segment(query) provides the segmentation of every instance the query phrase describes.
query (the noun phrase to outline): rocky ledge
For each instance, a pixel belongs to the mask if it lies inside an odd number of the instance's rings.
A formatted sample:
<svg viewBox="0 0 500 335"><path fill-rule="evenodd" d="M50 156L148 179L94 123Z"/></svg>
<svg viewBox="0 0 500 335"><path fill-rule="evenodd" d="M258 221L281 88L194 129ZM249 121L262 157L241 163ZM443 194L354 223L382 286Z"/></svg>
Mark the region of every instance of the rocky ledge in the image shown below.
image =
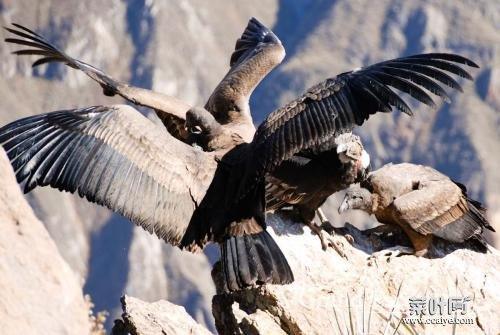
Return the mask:
<svg viewBox="0 0 500 335"><path fill-rule="evenodd" d="M401 244L405 247L409 244L399 231L381 232L375 230L361 231L349 224L335 232L329 239L334 248L323 252L317 237L301 225L291 223L276 215L269 215L270 230L287 257L294 272L296 281L287 286L269 285L232 294L219 294L213 297L213 313L219 334L323 334L327 333L352 334L424 334L498 334L500 330L498 319L500 304L500 254L494 248L483 254L474 250L474 244L462 246L436 241L432 252L433 258L420 258L410 255L395 256L392 252L376 252ZM203 334L207 331L194 325L191 318L177 306L164 302L150 304L134 301L135 309L132 313L125 298L123 322L136 331L131 334L162 334L158 329L164 329L164 334ZM217 264L214 273L216 285L219 280ZM166 328L166 324L170 325L180 324L181 328Z"/></svg>
<svg viewBox="0 0 500 335"><path fill-rule="evenodd" d="M405 255L397 257L387 252L375 252L399 244L410 245L400 232L380 233L373 231L362 231L348 224L329 239L336 246L326 251L321 250L317 236L300 225L292 225L277 216L269 216L271 230L288 259L297 280L291 285L282 286L270 285L229 295L216 295L213 300L213 311L218 331L224 334L321 334L328 333L367 334L401 333L420 334L424 333L441 334L452 334L454 326L450 320L457 318L459 322L469 322L473 324L456 325L456 334L499 334L498 309L500 305L500 253L493 248L487 253L475 252L473 244L464 248L436 240L432 259ZM464 310L457 307L457 302L465 302ZM448 323L444 325L425 324L425 322ZM411 322L420 318L424 323ZM456 311L451 311L453 303Z"/></svg>

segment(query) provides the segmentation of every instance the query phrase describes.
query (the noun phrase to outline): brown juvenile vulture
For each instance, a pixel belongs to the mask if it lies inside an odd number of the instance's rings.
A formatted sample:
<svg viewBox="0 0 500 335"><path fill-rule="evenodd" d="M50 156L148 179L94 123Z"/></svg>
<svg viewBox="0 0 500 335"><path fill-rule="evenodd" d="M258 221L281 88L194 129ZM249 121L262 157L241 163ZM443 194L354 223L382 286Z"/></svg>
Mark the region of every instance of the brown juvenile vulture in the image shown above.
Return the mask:
<svg viewBox="0 0 500 335"><path fill-rule="evenodd" d="M485 210L480 203L468 197L466 188L461 184L453 181L445 175L430 167L406 163L400 164L389 164L371 173L361 186L352 187L348 190L338 212L343 212L350 209L358 209L374 215L378 221L384 224L400 226L410 239L415 250L415 255L422 256L426 254L434 235L449 241L460 243L473 238L482 242L481 234L485 228L494 231L485 217Z"/></svg>
<svg viewBox="0 0 500 335"><path fill-rule="evenodd" d="M182 123L190 106L168 96L118 83L97 69L67 56L31 30L15 24L16 29L8 28L16 37L7 41L29 47L16 53L43 56L34 65L59 61L82 70L103 86L106 94L118 94L135 103L155 109L170 132L156 126L129 106L101 106L60 111L24 118L0 128L0 143L5 149L25 192L37 186L49 185L60 190L72 192L120 213L174 245L191 250L203 247L209 240L220 244L222 265L228 290L233 290L264 283L288 283L293 281L293 275L284 256L265 228L265 178L284 162L296 156L315 157L336 148L335 138L363 122L378 111L390 112L394 107L410 115L411 109L390 87L408 93L416 99L430 105L435 105L432 99L420 86L448 101L448 95L436 80L459 90L459 85L447 72L468 78L472 78L458 63L476 67L475 63L459 55L438 53L411 56L383 62L333 77L313 87L297 99L271 113L260 125L250 143L235 143L235 147L212 151L203 151L186 144L189 134ZM244 35L238 49L243 60L232 65L239 67L260 57L265 68L248 86L245 77L254 75L246 69L233 80L226 79L239 72L231 69L225 80L235 87L243 85L241 91L247 97L261 78L282 60L283 54L272 52L267 57L266 46L248 59ZM221 127L250 129L248 105L225 94L229 105L223 109L212 95L208 105L222 110L212 114ZM213 131L212 122L203 109L192 109L190 127ZM255 34L264 38L264 43L278 43L272 38L266 42L266 35ZM249 132L237 130L243 141ZM172 137L172 124L178 133Z"/></svg>
<svg viewBox="0 0 500 335"><path fill-rule="evenodd" d="M225 129L226 133L231 132L235 133L247 142L252 140L255 130L249 106L249 98L254 89L266 75L282 61L285 55L285 51L280 41L273 32L253 17L251 18L241 37L237 40L234 51L230 60L230 68L228 72L217 86L207 102L205 107ZM14 28L4 28L16 36L5 40L7 42L24 46L30 48L12 52L17 55L36 55L42 57L33 63L33 67L52 62L59 62L80 70L101 85L104 94L108 96L120 95L131 103L141 106L152 108L170 133L179 140L190 143L189 129L185 127L186 113L192 106L174 97L146 89L131 86L125 83L120 82L95 67L70 56L38 34L18 24L13 23Z"/></svg>

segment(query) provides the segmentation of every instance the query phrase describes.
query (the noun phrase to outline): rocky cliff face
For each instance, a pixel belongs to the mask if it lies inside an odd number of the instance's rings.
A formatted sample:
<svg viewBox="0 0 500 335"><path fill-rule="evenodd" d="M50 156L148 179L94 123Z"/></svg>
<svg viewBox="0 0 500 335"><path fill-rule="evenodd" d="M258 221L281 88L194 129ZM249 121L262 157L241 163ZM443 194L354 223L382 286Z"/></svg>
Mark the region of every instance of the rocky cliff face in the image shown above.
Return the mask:
<svg viewBox="0 0 500 335"><path fill-rule="evenodd" d="M89 320L89 307L82 294L81 282L61 256L55 244L42 224L36 217L24 198L18 186L11 166L4 151L0 148L0 178L2 185L0 193L0 220L1 224L0 245L0 322L2 334L89 334L91 327Z"/></svg>
<svg viewBox="0 0 500 335"><path fill-rule="evenodd" d="M495 156L500 146L499 50L500 38L498 27L500 9L497 1L443 1L429 0L414 2L397 0L371 1L363 0L309 1L209 1L193 0L174 2L137 0L111 1L103 5L102 1L22 0L0 0L0 24L18 22L36 29L67 50L69 54L103 69L117 78L180 97L193 104L202 104L227 69L229 56L236 40L250 16L255 16L273 28L288 49L285 63L270 75L255 92L251 102L256 119L260 120L275 107L300 93L306 87L329 76L375 61L404 54L433 51L453 51L469 56L482 66L475 74L476 83L464 83L465 94L452 94L453 103L433 111L421 107L412 119L400 115L375 117L358 131L375 161L374 169L389 161L411 160L416 163L430 164L467 185L474 196L484 201L490 209L490 218L497 226L500 219L500 162ZM209 303L214 289L207 276L213 254L192 256L169 247L119 217L70 195L51 190L37 190L28 199L54 239L63 256L85 281L85 290L92 295L98 310L105 309L120 314L119 296L124 293L151 300L165 298L182 305L198 320L213 328ZM61 66L51 66L37 70L30 69L30 61L9 55L13 48L0 42L0 124L25 116L59 109L107 103L120 103L121 99L103 97L98 87L83 75ZM369 220L363 216L351 216L349 222L365 226ZM333 211L326 211L335 223L344 223ZM335 207L335 198L328 205Z"/></svg>
<svg viewBox="0 0 500 335"><path fill-rule="evenodd" d="M497 308L500 304L498 283L500 279L500 254L496 249L484 254L466 248L454 246L442 241L435 241L432 251L434 259L420 258L410 255L395 257L379 250L407 244L401 232L386 234L361 231L348 223L345 228L337 230L337 235L331 238L339 252L330 247L326 252L321 250L319 240L309 229L285 220L275 215L269 215L270 230L287 257L295 276L295 282L286 286L270 285L229 295L216 295L213 301L213 310L219 334L354 334L452 334L454 328L457 334L497 334L500 330ZM466 299L466 311L449 312L450 298ZM412 314L412 302L422 298L422 313ZM447 319L436 325L427 320L413 325L409 319L428 320ZM454 325L446 322L455 318L471 323ZM442 307L432 310L434 303L439 303Z"/></svg>
<svg viewBox="0 0 500 335"><path fill-rule="evenodd" d="M497 284L500 279L500 253L494 249L486 253L477 252L474 243L455 245L436 239L430 251L432 258L420 258L410 255L395 257L385 248L402 248L410 244L401 231L382 232L373 230L361 231L349 224L340 229L336 229L336 235L328 239L337 246L326 251L321 250L319 240L309 229L275 215L268 215L269 230L287 256L295 275L295 282L289 285L270 285L229 294L214 295L212 307L218 334L291 334L296 335L317 334L497 334L500 330L498 319L500 289ZM192 321L183 309L166 301L148 303L126 296L122 301L123 315L114 325L113 334L120 335L129 332L135 335L147 335L164 333L181 334L204 334L208 331ZM222 284L218 266L213 271L215 284Z"/></svg>
<svg viewBox="0 0 500 335"><path fill-rule="evenodd" d="M212 334L205 328L196 322L186 311L183 307L176 305L164 300L152 303L148 303L132 297L124 296L121 300L123 312L122 319L116 320L112 331L112 335L128 335L165 334L188 335L194 334L201 335L207 335Z"/></svg>

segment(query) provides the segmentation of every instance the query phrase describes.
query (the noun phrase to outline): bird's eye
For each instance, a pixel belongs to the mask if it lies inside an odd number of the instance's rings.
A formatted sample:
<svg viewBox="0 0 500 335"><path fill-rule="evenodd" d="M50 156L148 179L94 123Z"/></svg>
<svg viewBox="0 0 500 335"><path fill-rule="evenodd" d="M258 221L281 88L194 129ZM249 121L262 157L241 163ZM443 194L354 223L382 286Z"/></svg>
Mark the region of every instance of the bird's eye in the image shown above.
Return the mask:
<svg viewBox="0 0 500 335"><path fill-rule="evenodd" d="M188 133L195 134L201 134L202 132L202 131L201 127L197 126L191 126L193 127L189 127L188 131L190 132Z"/></svg>

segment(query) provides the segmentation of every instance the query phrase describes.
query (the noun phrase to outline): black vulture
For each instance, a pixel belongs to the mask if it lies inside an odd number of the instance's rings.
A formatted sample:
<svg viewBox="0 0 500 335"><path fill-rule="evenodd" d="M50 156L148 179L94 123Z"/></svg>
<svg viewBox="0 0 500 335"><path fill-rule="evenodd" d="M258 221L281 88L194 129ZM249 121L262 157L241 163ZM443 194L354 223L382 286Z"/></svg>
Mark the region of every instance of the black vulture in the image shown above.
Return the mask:
<svg viewBox="0 0 500 335"><path fill-rule="evenodd" d="M238 134L245 141L216 151L203 151L187 144L190 135L185 126L186 111L193 110L190 128L212 131L211 120L197 115L200 111L174 98L117 82L94 67L69 57L54 47L39 35L19 25L14 26L18 29L6 28L17 37L6 41L31 48L15 52L20 55L42 55L34 66L57 60L82 70L102 85L106 94L119 94L135 104L154 108L169 131L156 126L130 106L100 106L60 111L24 118L0 128L0 142L5 149L25 192L37 186L49 185L63 191L72 192L120 213L172 244L190 250L202 248L209 240L221 244L222 264L227 290L234 290L265 283L288 283L293 281L293 274L283 254L266 230L265 215L265 178L294 156L315 157L336 148L335 138L351 130L377 112L390 112L394 108L411 115L411 109L390 87L399 90L428 105L434 106L433 100L421 87L447 100L447 94L437 81L456 89L462 88L446 71L466 78L472 78L459 64L477 67L472 61L455 54L434 53L411 56L386 61L330 78L306 91L302 96L270 114L260 125L249 143L248 135L253 126L248 108L248 97L255 86L284 57L279 40L262 35L263 43L274 45L268 57L265 46L259 52L246 51L245 34L233 58L233 66L244 68L244 64L262 56L264 69L246 85L245 76L253 76L252 71L230 70L224 80L231 86L243 85L239 93L246 97L242 101L223 93L221 99L211 97L206 107L215 106L221 110L211 112L219 124ZM226 96L228 108L219 107Z"/></svg>
<svg viewBox="0 0 500 335"><path fill-rule="evenodd" d="M266 210L275 211L290 206L297 212L299 219L307 225L319 236L323 249L326 250L328 244L323 237L321 230L332 232L333 228L320 208L329 196L363 180L368 172L370 161L369 154L364 150L360 137L350 133L345 133L335 138L336 149L327 151L308 157L296 155L280 164L273 173L266 175ZM313 221L316 213L321 223L317 226Z"/></svg>

